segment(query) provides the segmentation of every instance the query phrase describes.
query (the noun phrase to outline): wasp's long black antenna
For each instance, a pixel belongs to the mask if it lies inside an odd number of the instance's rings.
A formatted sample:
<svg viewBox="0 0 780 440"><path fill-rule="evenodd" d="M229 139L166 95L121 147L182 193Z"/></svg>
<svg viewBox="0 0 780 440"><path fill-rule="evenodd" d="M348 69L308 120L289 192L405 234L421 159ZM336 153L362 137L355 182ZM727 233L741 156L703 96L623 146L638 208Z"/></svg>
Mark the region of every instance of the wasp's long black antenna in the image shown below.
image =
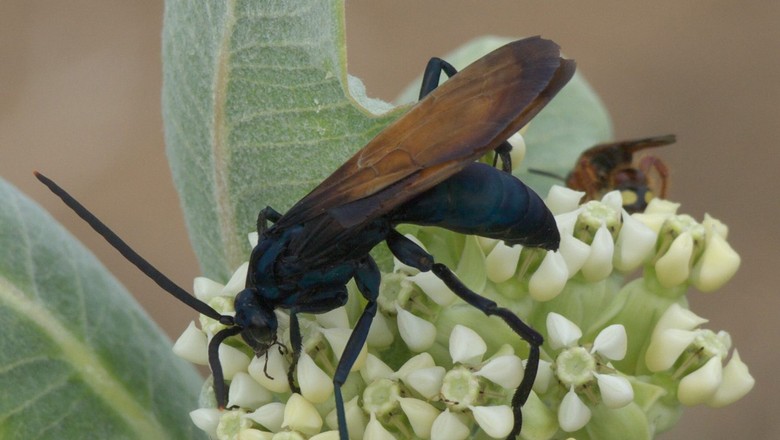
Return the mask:
<svg viewBox="0 0 780 440"><path fill-rule="evenodd" d="M527 169L530 173L544 176L556 179L562 181L562 182L566 182L567 178L564 177L558 174L543 170L532 168Z"/></svg>
<svg viewBox="0 0 780 440"><path fill-rule="evenodd" d="M159 286L190 307L200 313L228 325L232 325L232 317L222 315L205 303L197 299L158 270L136 252L108 227L86 208L54 182L35 170L34 176L44 184L80 217L84 220L112 246L130 262L150 278ZM222 322L227 320L231 322Z"/></svg>

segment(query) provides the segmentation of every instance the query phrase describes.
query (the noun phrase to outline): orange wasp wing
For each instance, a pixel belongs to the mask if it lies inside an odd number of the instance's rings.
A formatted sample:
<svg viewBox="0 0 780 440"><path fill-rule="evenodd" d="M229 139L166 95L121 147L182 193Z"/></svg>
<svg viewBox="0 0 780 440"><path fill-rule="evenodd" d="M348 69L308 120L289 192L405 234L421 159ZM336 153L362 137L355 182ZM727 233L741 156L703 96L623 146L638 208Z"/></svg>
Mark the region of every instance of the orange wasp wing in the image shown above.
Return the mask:
<svg viewBox="0 0 780 440"><path fill-rule="evenodd" d="M576 63L561 58L559 46L551 41L533 37L507 44L471 64L438 87L378 135L288 211L276 224L279 229L302 224L309 230L304 244L299 242L296 250L301 258L326 255L328 247L337 243L343 236L367 224L443 181L486 153L493 150L537 114L572 77Z"/></svg>

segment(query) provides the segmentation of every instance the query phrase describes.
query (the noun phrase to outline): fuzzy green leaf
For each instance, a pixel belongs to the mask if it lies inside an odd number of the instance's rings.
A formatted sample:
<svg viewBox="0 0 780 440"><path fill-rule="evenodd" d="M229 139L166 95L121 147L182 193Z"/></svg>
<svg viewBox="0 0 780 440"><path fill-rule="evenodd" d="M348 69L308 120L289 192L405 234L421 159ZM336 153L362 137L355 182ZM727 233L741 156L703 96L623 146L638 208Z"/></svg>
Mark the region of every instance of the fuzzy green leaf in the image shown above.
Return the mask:
<svg viewBox="0 0 780 440"><path fill-rule="evenodd" d="M0 321L3 331L0 349L0 439L163 439L198 438L202 435L190 422L188 412L196 403L201 380L193 368L171 354L171 344L126 291L85 248L38 206L19 193L15 188L0 179Z"/></svg>

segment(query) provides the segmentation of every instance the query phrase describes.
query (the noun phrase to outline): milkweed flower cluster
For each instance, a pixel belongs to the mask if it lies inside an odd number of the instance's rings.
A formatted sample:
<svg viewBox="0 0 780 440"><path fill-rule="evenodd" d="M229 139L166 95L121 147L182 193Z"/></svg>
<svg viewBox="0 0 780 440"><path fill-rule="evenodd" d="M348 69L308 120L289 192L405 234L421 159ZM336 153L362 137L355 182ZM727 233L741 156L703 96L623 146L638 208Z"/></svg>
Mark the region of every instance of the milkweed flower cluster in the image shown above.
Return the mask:
<svg viewBox="0 0 780 440"><path fill-rule="evenodd" d="M708 216L701 222L678 212L679 204L654 199L645 212L631 215L622 209L620 194L613 191L600 200L579 204L582 193L554 186L545 201L555 215L562 236L559 252L510 246L496 240L466 236L435 228L407 227L402 231L453 270L470 289L507 307L543 334L542 359L532 393L523 408L524 421L521 437L530 440L573 437L579 439L647 439L674 426L684 405L724 406L741 398L753 387L753 380L726 333L701 328L707 321L688 310L685 296L691 288L706 292L717 290L732 277L741 261L727 241L727 226ZM499 319L489 318L459 299L431 272L422 273L397 261L383 276L377 316L343 389L349 433L354 440L505 438L514 423L511 398L523 375L528 346ZM302 316L303 350L295 375L301 393L292 393L286 376L290 361L288 315L279 310L279 339L289 350L271 349L259 359L239 337L229 338L218 352L229 388L229 411L215 409L212 383L204 384L202 407L190 414L195 424L217 439L338 439L338 429L334 408L332 379L339 357L365 302L353 286L348 305L321 315ZM195 295L223 314L233 314L233 296L242 289L248 265L244 263L225 285L203 278L195 279ZM193 322L175 344L174 351L195 364L207 365L207 341L223 327L217 321L201 316L199 329Z"/></svg>

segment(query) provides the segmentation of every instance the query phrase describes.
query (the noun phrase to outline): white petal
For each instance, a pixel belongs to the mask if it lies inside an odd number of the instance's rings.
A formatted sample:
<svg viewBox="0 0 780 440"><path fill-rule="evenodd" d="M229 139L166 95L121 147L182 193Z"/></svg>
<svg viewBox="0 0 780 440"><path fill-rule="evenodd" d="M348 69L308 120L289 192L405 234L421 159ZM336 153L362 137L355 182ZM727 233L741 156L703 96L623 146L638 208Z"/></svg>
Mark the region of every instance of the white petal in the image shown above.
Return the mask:
<svg viewBox="0 0 780 440"><path fill-rule="evenodd" d="M479 369L475 374L478 376L484 377L493 382L507 389L513 389L517 388L522 380L524 371L523 362L518 356L512 355L506 355L493 358Z"/></svg>
<svg viewBox="0 0 780 440"><path fill-rule="evenodd" d="M691 263L691 259L693 251L693 238L689 232L685 231L675 238L667 252L656 261L655 268L658 280L661 285L667 288L676 286L686 281L690 275Z"/></svg>
<svg viewBox="0 0 780 440"><path fill-rule="evenodd" d="M707 231L707 236L718 235L724 240L728 238L728 226L711 216L707 213L704 214L704 219L701 223Z"/></svg>
<svg viewBox="0 0 780 440"><path fill-rule="evenodd" d="M323 329L325 328L319 330L328 342L337 358L341 358L344 350L349 339L352 334L352 329L348 328L337 328ZM367 345L364 343L354 363L350 369L350 371L357 371L364 365L367 354Z"/></svg>
<svg viewBox="0 0 780 440"><path fill-rule="evenodd" d="M591 411L580 399L574 391L572 386L569 391L562 400L558 412L558 421L562 430L568 432L573 432L578 430L585 426L589 421L591 417Z"/></svg>
<svg viewBox="0 0 780 440"><path fill-rule="evenodd" d="M365 432L363 436L363 440L397 440L390 432L386 430L376 418L375 414L371 412L369 424L368 422Z"/></svg>
<svg viewBox="0 0 780 440"><path fill-rule="evenodd" d="M556 349L574 346L582 335L582 333L578 326L561 315L553 312L548 314L546 321L549 337L549 341L551 348Z"/></svg>
<svg viewBox="0 0 780 440"><path fill-rule="evenodd" d="M625 272L633 270L640 266L643 262L651 256L654 251L657 238L657 233L647 226L633 217L623 210L622 218L623 222L622 226L615 244L615 253L613 258L613 262L616 269Z"/></svg>
<svg viewBox="0 0 780 440"><path fill-rule="evenodd" d="M398 328L399 333L409 349L415 352L421 352L426 350L432 346L436 337L436 327L431 323L403 309L396 304Z"/></svg>
<svg viewBox="0 0 780 440"><path fill-rule="evenodd" d="M314 315L317 323L322 327L327 328L350 328L349 321L347 314L346 307L340 307L324 313Z"/></svg>
<svg viewBox="0 0 780 440"><path fill-rule="evenodd" d="M473 330L457 323L450 334L449 343L449 350L451 358L455 363L461 363L469 365L474 365L480 363L484 354L487 349L486 342Z"/></svg>
<svg viewBox="0 0 780 440"><path fill-rule="evenodd" d="M556 215L569 212L577 209L580 201L585 194L585 192L576 191L560 185L553 185L550 189L546 198L545 203L552 213Z"/></svg>
<svg viewBox="0 0 780 440"><path fill-rule="evenodd" d="M249 263L245 262L235 271L228 282L224 287L220 295L234 297L237 293L241 291L245 288Z"/></svg>
<svg viewBox="0 0 780 440"><path fill-rule="evenodd" d="M339 431L337 430L333 430L324 432L321 433L313 436L308 439L310 440L338 440L339 438ZM350 432L352 432L351 429Z"/></svg>
<svg viewBox="0 0 780 440"><path fill-rule="evenodd" d="M387 319L383 313L379 313L375 315L370 327L366 342L370 347L379 348L387 347L393 343L395 332L391 330L388 324Z"/></svg>
<svg viewBox="0 0 780 440"><path fill-rule="evenodd" d="M578 219L581 212L583 208L579 208L575 210L568 212L555 215L555 220L561 236L568 235L572 235Z"/></svg>
<svg viewBox="0 0 780 440"><path fill-rule="evenodd" d="M431 429L434 422L440 413L440 411L430 404L421 400L413 398L399 398L398 400L402 410L406 415L415 434L421 438L429 438L431 434Z"/></svg>
<svg viewBox="0 0 780 440"><path fill-rule="evenodd" d="M460 419L449 411L449 409L445 409L436 419L433 424L431 432L431 440L464 440L470 435L470 431L468 427L462 423Z"/></svg>
<svg viewBox="0 0 780 440"><path fill-rule="evenodd" d="M558 252L548 251L544 259L538 268L529 279L529 293L532 298L538 301L547 301L556 297L564 288L569 277L569 270L562 255Z"/></svg>
<svg viewBox="0 0 780 440"><path fill-rule="evenodd" d="M305 351L302 350L296 371L298 382L302 395L310 402L315 404L324 402L330 399L333 392L333 383L330 375L324 372Z"/></svg>
<svg viewBox="0 0 780 440"><path fill-rule="evenodd" d="M432 399L440 393L444 376L446 371L443 367L435 366L434 367L424 368L412 371L405 376L403 382L411 388L427 399Z"/></svg>
<svg viewBox="0 0 780 440"><path fill-rule="evenodd" d="M398 370L399 371L392 376L404 380L407 375L416 370L420 369L433 367L435 366L435 362L432 356L427 351L414 356L406 361Z"/></svg>
<svg viewBox="0 0 780 440"><path fill-rule="evenodd" d="M634 395L632 387L629 381L625 378L621 376L605 374L600 374L593 372L596 377L603 403L608 407L613 409L620 408L629 404L633 399Z"/></svg>
<svg viewBox="0 0 780 440"><path fill-rule="evenodd" d="M193 285L193 292L196 298L204 302L207 302L213 298L220 295L224 286L221 284L205 277L195 277Z"/></svg>
<svg viewBox="0 0 780 440"><path fill-rule="evenodd" d="M237 434L236 440L272 440L274 435L273 433L252 428L242 430Z"/></svg>
<svg viewBox="0 0 780 440"><path fill-rule="evenodd" d="M612 263L614 248L614 241L608 229L603 224L596 232L592 241L590 254L580 270L587 281L593 282L599 281L607 277L611 273L613 268Z"/></svg>
<svg viewBox="0 0 780 440"><path fill-rule="evenodd" d="M550 385L553 383L554 373L550 362L540 359L537 374L533 386L533 390L538 394L542 394L546 393Z"/></svg>
<svg viewBox="0 0 780 440"><path fill-rule="evenodd" d="M225 379L230 381L236 373L240 371L246 371L250 363L250 358L243 352L224 343L219 346L218 355Z"/></svg>
<svg viewBox="0 0 780 440"><path fill-rule="evenodd" d="M658 334L654 334L648 347L645 358L648 369L653 372L658 372L671 368L680 356L685 350L695 339L696 333L692 331L675 329L668 329Z"/></svg>
<svg viewBox="0 0 780 440"><path fill-rule="evenodd" d="M436 303L441 306L447 306L453 302L457 297L446 285L446 284L431 271L421 272L408 278L413 282L429 297Z"/></svg>
<svg viewBox="0 0 780 440"><path fill-rule="evenodd" d="M285 405L284 416L282 427L288 427L306 434L315 434L319 432L323 423L322 419L317 410L314 406L299 394L292 394Z"/></svg>
<svg viewBox="0 0 780 440"><path fill-rule="evenodd" d="M613 324L603 329L596 337L592 346L591 353L598 353L611 360L621 360L625 357L627 349L627 336L624 325L619 324Z"/></svg>
<svg viewBox="0 0 780 440"><path fill-rule="evenodd" d="M648 204L645 213L654 214L660 214L675 215L680 205L679 203L673 202L663 199L657 198L653 198Z"/></svg>
<svg viewBox="0 0 780 440"><path fill-rule="evenodd" d="M568 272L568 277L570 278L576 274L582 268L590 253L590 246L569 234L562 234L558 252L561 254L564 259Z"/></svg>
<svg viewBox="0 0 780 440"><path fill-rule="evenodd" d="M497 406L469 406L477 423L486 434L493 438L504 438L510 433L514 423L514 419L512 409L506 405L501 405Z"/></svg>
<svg viewBox="0 0 780 440"><path fill-rule="evenodd" d="M257 244L259 240L259 236L258 232L254 231L256 232L250 232L247 236L248 241L251 247L253 248L258 245Z"/></svg>
<svg viewBox="0 0 780 440"><path fill-rule="evenodd" d="M600 201L604 204L612 208L619 213L623 208L623 201L621 193L617 190L613 190L605 194Z"/></svg>
<svg viewBox="0 0 780 440"><path fill-rule="evenodd" d="M254 421L270 431L277 432L281 429L282 424L284 420L285 404L278 402L273 402L260 407L255 411L246 415L246 417Z"/></svg>
<svg viewBox="0 0 780 440"><path fill-rule="evenodd" d="M370 353L367 356L366 362L359 372L366 383L370 383L377 379L390 378L393 376L393 370L388 366L379 358Z"/></svg>
<svg viewBox="0 0 780 440"><path fill-rule="evenodd" d="M189 413L192 422L200 429L204 431L213 438L216 437L216 430L220 420L223 411L215 408L199 408Z"/></svg>
<svg viewBox="0 0 780 440"><path fill-rule="evenodd" d="M690 310L683 307L677 303L673 303L666 310L657 323L653 331L653 336L668 329L692 330L707 322L707 319L700 317Z"/></svg>
<svg viewBox="0 0 780 440"><path fill-rule="evenodd" d="M522 249L521 245L508 246L502 241L495 245L491 251L487 256L485 260L485 265L487 278L496 283L501 283L511 278L516 271Z"/></svg>
<svg viewBox="0 0 780 440"><path fill-rule="evenodd" d="M732 278L740 266L741 260L739 255L728 243L724 238L716 234L712 234L707 240L705 249L702 255L694 266L691 278L694 286L701 291L706 292L710 292L716 290Z"/></svg>
<svg viewBox="0 0 780 440"><path fill-rule="evenodd" d="M749 373L747 365L742 362L736 350L735 349L732 357L723 370L723 379L722 383L713 396L707 401L707 405L714 407L722 407L730 404L742 398L752 389L755 384L755 380Z"/></svg>
<svg viewBox="0 0 780 440"><path fill-rule="evenodd" d="M173 347L173 352L178 356L188 361L198 365L208 365L208 339L205 333L196 327L192 320L187 328L176 341Z"/></svg>
<svg viewBox="0 0 780 440"><path fill-rule="evenodd" d="M268 390L264 388L245 372L237 372L234 376L230 384L228 396L228 407L237 406L244 408L255 409L262 405L271 401L272 395Z"/></svg>
<svg viewBox="0 0 780 440"><path fill-rule="evenodd" d="M248 367L248 372L250 376L264 387L269 390L276 393L285 393L290 391L287 375L289 365L279 351L273 347L267 351L266 355L259 357L254 357Z"/></svg>
<svg viewBox="0 0 780 440"><path fill-rule="evenodd" d="M691 406L707 402L714 396L723 379L723 370L720 357L713 356L704 366L686 376L680 381L677 394L678 400L685 405Z"/></svg>

